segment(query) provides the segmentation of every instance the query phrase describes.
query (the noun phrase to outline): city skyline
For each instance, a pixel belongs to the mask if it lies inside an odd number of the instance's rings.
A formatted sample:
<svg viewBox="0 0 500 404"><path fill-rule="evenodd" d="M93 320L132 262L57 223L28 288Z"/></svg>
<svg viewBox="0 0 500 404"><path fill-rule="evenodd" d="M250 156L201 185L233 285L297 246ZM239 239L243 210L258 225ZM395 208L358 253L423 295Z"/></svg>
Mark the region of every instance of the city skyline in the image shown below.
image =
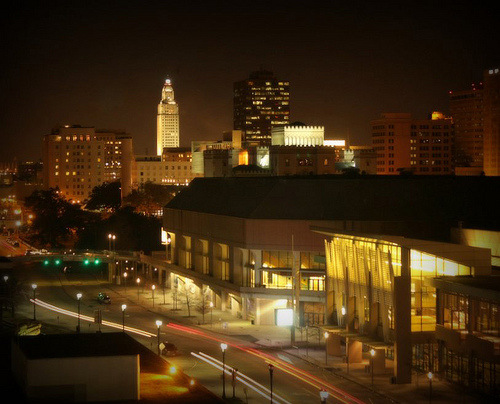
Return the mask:
<svg viewBox="0 0 500 404"><path fill-rule="evenodd" d="M117 7L105 4L46 6L39 2L11 6L10 13L3 17L2 44L6 57L2 70L1 103L4 145L0 160L41 158L41 138L57 125L75 124L113 130L124 130L133 137L136 153L154 154L156 125L155 118L159 86L169 76L176 84L176 95L180 105L181 146L188 146L191 140L220 139L222 132L232 128L233 83L246 78L250 72L263 67L290 81L291 120L325 127L325 137L350 137L353 143L370 144L370 122L384 112L408 112L422 119L433 110L449 111L448 91L468 89L473 82L481 80L482 71L500 64L498 50L494 47L493 23L497 14L491 9L477 6L471 11L466 4L436 9L427 4L405 8L359 5L338 7L313 2L305 10L296 5L277 2L267 5L256 2L250 12L242 5L199 5L194 13L185 6L168 6L153 2L141 8L138 2L128 1ZM159 40L165 17L169 22L169 40ZM30 96L34 97L35 106L27 119L26 103Z"/></svg>

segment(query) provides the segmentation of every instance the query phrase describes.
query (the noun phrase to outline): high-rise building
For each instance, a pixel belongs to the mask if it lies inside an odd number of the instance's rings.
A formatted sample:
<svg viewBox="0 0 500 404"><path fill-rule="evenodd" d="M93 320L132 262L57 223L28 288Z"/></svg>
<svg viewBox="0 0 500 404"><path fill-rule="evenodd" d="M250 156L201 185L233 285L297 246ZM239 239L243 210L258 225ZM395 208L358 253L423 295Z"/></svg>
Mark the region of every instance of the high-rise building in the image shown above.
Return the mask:
<svg viewBox="0 0 500 404"><path fill-rule="evenodd" d="M480 167L482 171L483 162L483 86L481 83L472 85L471 89L459 91L450 91L450 112L453 119L454 127L454 165L457 167Z"/></svg>
<svg viewBox="0 0 500 404"><path fill-rule="evenodd" d="M290 121L290 111L289 82L280 80L271 72L263 70L250 73L249 79L247 79L234 83L234 129L245 131L247 141L258 141L265 146L271 144L271 133L272 127L288 125Z"/></svg>
<svg viewBox="0 0 500 404"><path fill-rule="evenodd" d="M132 138L124 133L113 132L106 130L97 130L93 127L83 127L79 125L68 125L53 130L51 134L43 136L43 181L45 189L59 187L62 196L77 203L82 203L89 197L93 188L107 182L121 180L122 195L127 195L131 190L132 181L131 174L131 165L133 156L132 143Z"/></svg>
<svg viewBox="0 0 500 404"><path fill-rule="evenodd" d="M158 105L157 126L157 154L161 156L164 148L174 148L179 147L179 108L177 103L175 100L174 91L170 79L166 79L165 83L162 90L162 99Z"/></svg>
<svg viewBox="0 0 500 404"><path fill-rule="evenodd" d="M452 162L453 128L452 120L438 112L433 112L429 120L413 119L410 113L383 113L381 118L371 122L373 147L377 153L377 174L397 174L403 170L411 170L414 174L431 175L442 175L451 174L453 170Z"/></svg>
<svg viewBox="0 0 500 404"><path fill-rule="evenodd" d="M485 70L483 79L484 87L484 101L483 105L484 117L484 174L491 176L500 176L500 68Z"/></svg>

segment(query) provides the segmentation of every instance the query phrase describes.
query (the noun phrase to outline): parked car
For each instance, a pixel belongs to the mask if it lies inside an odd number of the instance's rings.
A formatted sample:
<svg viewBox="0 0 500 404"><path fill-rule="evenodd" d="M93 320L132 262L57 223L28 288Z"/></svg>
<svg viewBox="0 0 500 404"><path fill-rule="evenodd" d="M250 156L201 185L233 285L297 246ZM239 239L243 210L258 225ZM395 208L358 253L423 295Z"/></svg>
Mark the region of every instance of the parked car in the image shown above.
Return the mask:
<svg viewBox="0 0 500 404"><path fill-rule="evenodd" d="M177 356L179 353L177 348L174 344L167 341L164 341L163 343L164 347L162 351L162 354L166 356Z"/></svg>
<svg viewBox="0 0 500 404"><path fill-rule="evenodd" d="M111 302L111 301L110 297L106 294L101 292L101 293L98 294L98 299L99 303L110 304Z"/></svg>

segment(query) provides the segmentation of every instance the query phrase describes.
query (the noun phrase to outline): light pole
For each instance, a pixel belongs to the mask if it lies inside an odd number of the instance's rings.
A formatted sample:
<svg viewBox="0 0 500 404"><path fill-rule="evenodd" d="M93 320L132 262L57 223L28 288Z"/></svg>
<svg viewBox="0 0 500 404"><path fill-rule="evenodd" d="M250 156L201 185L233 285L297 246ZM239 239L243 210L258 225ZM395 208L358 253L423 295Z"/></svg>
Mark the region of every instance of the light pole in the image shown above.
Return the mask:
<svg viewBox="0 0 500 404"><path fill-rule="evenodd" d="M152 304L154 308L154 293L156 286L154 284L151 286L152 292Z"/></svg>
<svg viewBox="0 0 500 404"><path fill-rule="evenodd" d="M141 279L139 278L136 279L137 287L137 299L139 303L139 299L140 285Z"/></svg>
<svg viewBox="0 0 500 404"><path fill-rule="evenodd" d="M371 375L371 379L372 391L374 387L374 357L376 353L374 349L371 349L370 352L370 359Z"/></svg>
<svg viewBox="0 0 500 404"><path fill-rule="evenodd" d="M78 309L78 318L77 333L80 333L80 304L82 296L82 293L77 293L77 297Z"/></svg>
<svg viewBox="0 0 500 404"><path fill-rule="evenodd" d="M37 284L32 284L33 294L33 320L36 321L36 304L35 302L36 298L36 294Z"/></svg>
<svg viewBox="0 0 500 404"><path fill-rule="evenodd" d="M121 305L122 313L122 331L125 332L125 311L127 307L126 303Z"/></svg>
<svg viewBox="0 0 500 404"><path fill-rule="evenodd" d="M222 352L222 356L223 368L222 372L223 388L222 398L226 399L225 388L225 352L227 348L227 344L225 343L221 343L220 345Z"/></svg>
<svg viewBox="0 0 500 404"><path fill-rule="evenodd" d="M268 365L270 377L270 403L272 404L273 402L273 376L274 366L271 364Z"/></svg>
<svg viewBox="0 0 500 404"><path fill-rule="evenodd" d="M232 398L236 398L235 393L236 377L238 370L239 369L233 368L232 371Z"/></svg>
<svg viewBox="0 0 500 404"><path fill-rule="evenodd" d="M325 366L327 366L328 362L328 351L327 342L329 335L329 333L325 331L324 333L325 343Z"/></svg>
<svg viewBox="0 0 500 404"><path fill-rule="evenodd" d="M157 336L158 342L157 340L158 351L158 355L160 355L160 328L162 324L162 322L161 320L157 320L156 322L157 328Z"/></svg>
<svg viewBox="0 0 500 404"><path fill-rule="evenodd" d="M213 310L214 304L211 300L209 304L210 308L211 321L210 323L212 328L213 324Z"/></svg>
<svg viewBox="0 0 500 404"><path fill-rule="evenodd" d="M127 281L128 273L126 272L123 273L124 278L125 294L127 294Z"/></svg>
<svg viewBox="0 0 500 404"><path fill-rule="evenodd" d="M319 392L320 397L321 401L322 404L326 404L329 396L329 392L323 389L322 388Z"/></svg>
<svg viewBox="0 0 500 404"><path fill-rule="evenodd" d="M429 380L429 403L431 403L432 399L432 384L433 374L432 372L428 372L427 376Z"/></svg>
<svg viewBox="0 0 500 404"><path fill-rule="evenodd" d="M8 275L4 275L3 278L5 282L6 284L9 278L9 276Z"/></svg>

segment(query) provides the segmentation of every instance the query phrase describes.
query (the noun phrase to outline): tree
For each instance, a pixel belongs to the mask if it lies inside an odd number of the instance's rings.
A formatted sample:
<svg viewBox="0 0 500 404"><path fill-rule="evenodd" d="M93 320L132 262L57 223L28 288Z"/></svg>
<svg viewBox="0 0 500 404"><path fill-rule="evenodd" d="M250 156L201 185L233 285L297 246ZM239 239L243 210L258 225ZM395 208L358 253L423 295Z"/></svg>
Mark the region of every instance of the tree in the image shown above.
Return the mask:
<svg viewBox="0 0 500 404"><path fill-rule="evenodd" d="M115 211L119 209L121 205L121 184L118 180L114 182L108 183L106 182L99 186L94 187L92 191L88 201L85 207L88 210L100 210Z"/></svg>
<svg viewBox="0 0 500 404"><path fill-rule="evenodd" d="M134 207L136 212L148 215L155 215L159 211L179 192L182 187L171 185L165 185L155 184L151 182L146 182L139 190L135 190L124 199L124 204Z"/></svg>
<svg viewBox="0 0 500 404"><path fill-rule="evenodd" d="M33 211L35 217L30 228L33 231L32 240L45 246L55 247L59 247L76 233L77 229L83 227L85 220L85 215L81 210L79 205L70 203L61 196L57 188L52 188L48 190L38 190L33 192L30 196L25 199L25 206Z"/></svg>
<svg viewBox="0 0 500 404"><path fill-rule="evenodd" d="M199 301L197 305L197 309L202 315L202 322L204 325L205 321L205 314L209 313L210 307L210 300L208 296L210 289L207 287L203 286L201 289L201 295Z"/></svg>

